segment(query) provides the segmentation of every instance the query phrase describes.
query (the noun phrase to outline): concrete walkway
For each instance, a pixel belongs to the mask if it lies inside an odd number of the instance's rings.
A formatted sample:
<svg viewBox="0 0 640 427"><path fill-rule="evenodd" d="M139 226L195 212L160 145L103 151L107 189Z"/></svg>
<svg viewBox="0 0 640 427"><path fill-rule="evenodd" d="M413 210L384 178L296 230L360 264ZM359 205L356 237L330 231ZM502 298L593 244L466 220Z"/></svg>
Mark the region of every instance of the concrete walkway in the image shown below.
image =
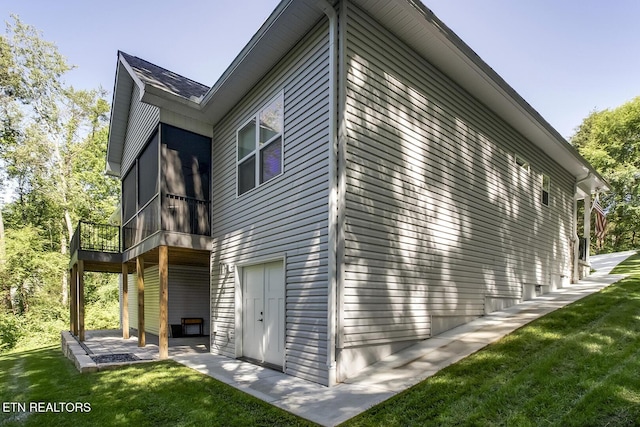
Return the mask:
<svg viewBox="0 0 640 427"><path fill-rule="evenodd" d="M581 282L477 319L412 346L368 367L343 383L330 388L245 362L211 354L208 347L208 337L170 339L169 357L176 361L290 412L325 426L337 425L433 375L442 369L462 359L532 321L595 292L624 277L617 275L607 275L613 267L636 252L592 256L590 260L596 273ZM74 362L80 371L87 372L117 367L132 362L112 363L96 363L94 357L102 355L127 354L135 356L137 364L158 359L158 348L151 335L147 337L147 347L137 348L137 338L123 340L120 330L108 331L87 331L86 340L82 345L68 332L62 332L62 349Z"/></svg>
<svg viewBox="0 0 640 427"><path fill-rule="evenodd" d="M625 251L627 252L610 253L612 254L594 255L590 256L590 263L592 268L599 274L609 274L613 268L623 261L636 253L636 251Z"/></svg>
<svg viewBox="0 0 640 427"><path fill-rule="evenodd" d="M592 260L603 270L576 284L535 298L502 311L492 313L412 346L368 367L346 382L330 388L289 376L285 374L244 362L210 354L179 354L172 357L176 361L290 412L325 426L333 426L345 421L417 383L536 319L602 289L624 277L617 275L606 275L614 262L620 262L633 253Z"/></svg>

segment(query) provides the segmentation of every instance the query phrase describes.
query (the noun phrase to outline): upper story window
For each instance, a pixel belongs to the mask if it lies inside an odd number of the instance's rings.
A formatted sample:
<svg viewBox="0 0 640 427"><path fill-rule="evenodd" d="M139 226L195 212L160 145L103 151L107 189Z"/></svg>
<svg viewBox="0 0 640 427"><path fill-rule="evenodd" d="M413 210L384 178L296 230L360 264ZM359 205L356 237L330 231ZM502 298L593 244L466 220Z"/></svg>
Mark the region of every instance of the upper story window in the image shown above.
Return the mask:
<svg viewBox="0 0 640 427"><path fill-rule="evenodd" d="M515 157L515 161L517 166L521 169L527 172L529 172L530 168L530 163L518 155L516 153Z"/></svg>
<svg viewBox="0 0 640 427"><path fill-rule="evenodd" d="M541 183L541 200L544 206L549 206L550 183L550 178L548 175L542 174Z"/></svg>
<svg viewBox="0 0 640 427"><path fill-rule="evenodd" d="M284 97L280 94L257 113L237 131L237 194L241 195L282 174L283 167L283 145Z"/></svg>

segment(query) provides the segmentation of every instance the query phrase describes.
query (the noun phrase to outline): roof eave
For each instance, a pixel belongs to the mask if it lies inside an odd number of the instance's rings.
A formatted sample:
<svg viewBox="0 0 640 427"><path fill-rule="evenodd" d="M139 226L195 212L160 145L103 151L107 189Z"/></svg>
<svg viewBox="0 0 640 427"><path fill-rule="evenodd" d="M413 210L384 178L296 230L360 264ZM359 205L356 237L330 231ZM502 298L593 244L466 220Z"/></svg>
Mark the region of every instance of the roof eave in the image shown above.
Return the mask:
<svg viewBox="0 0 640 427"><path fill-rule="evenodd" d="M594 177L592 190L608 188L608 184L578 152L528 103L501 77L431 11L418 0L352 0L412 47L421 55L508 123L565 168L577 179L591 173ZM395 7L394 13L389 13L390 8ZM416 25L409 25L410 21Z"/></svg>
<svg viewBox="0 0 640 427"><path fill-rule="evenodd" d="M106 163L105 174L119 177L121 172L120 165L126 132L126 121L128 117L132 93L131 90L135 80L130 70L127 70L126 64L118 51L118 56L111 107L111 111L109 125L109 135L107 144Z"/></svg>
<svg viewBox="0 0 640 427"><path fill-rule="evenodd" d="M407 43L420 54L541 149L578 179L591 174L594 178L588 181L590 191L607 190L609 185L578 152L532 107L466 44L418 0L352 0ZM273 66L324 16L316 0L283 0L215 84L204 96L200 102L183 98L149 85L142 85L142 100L156 106L177 111L187 107L199 119L214 126ZM416 25L407 25L408 21Z"/></svg>
<svg viewBox="0 0 640 427"><path fill-rule="evenodd" d="M144 83L142 92L141 101L148 104L164 109L182 114L184 114L185 108L189 110L189 116L195 119L205 122L208 121L202 112L202 104L200 100L194 99L187 99L167 91L161 88Z"/></svg>
<svg viewBox="0 0 640 427"><path fill-rule="evenodd" d="M184 115L186 108L189 112L188 116L206 122L206 118L201 112L201 99L188 99L156 86L143 82L127 61L122 52L118 52L118 57L112 102L112 108L109 126L109 136L107 145L106 164L105 174L119 178L121 174L121 161L126 135L133 85L139 86L139 100L148 104Z"/></svg>
<svg viewBox="0 0 640 427"><path fill-rule="evenodd" d="M121 174L121 167L120 163L111 162L107 160L106 164L105 173L106 175L114 177L120 178Z"/></svg>
<svg viewBox="0 0 640 427"><path fill-rule="evenodd" d="M324 17L319 0L282 0L249 42L242 50L218 80L210 89L201 101L202 109L208 118L208 122L215 125L252 88L284 57L309 30L315 24Z"/></svg>

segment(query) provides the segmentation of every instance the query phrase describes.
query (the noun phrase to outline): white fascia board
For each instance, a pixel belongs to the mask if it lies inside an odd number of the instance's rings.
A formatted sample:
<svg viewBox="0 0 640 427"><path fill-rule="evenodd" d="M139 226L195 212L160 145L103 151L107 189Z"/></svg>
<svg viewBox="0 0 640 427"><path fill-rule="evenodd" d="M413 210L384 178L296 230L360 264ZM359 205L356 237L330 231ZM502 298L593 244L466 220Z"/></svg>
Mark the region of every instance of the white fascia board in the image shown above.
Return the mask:
<svg viewBox="0 0 640 427"><path fill-rule="evenodd" d="M211 88L202 100L202 107L210 123L215 125L257 82L276 65L279 59L286 55L305 34L318 22L325 17L320 4L317 0L283 0L265 22L251 40L239 54L219 79Z"/></svg>
<svg viewBox="0 0 640 427"><path fill-rule="evenodd" d="M201 104L199 102L182 97L152 85L145 84L141 93L141 101L148 104L184 115L203 122L207 122L207 119L202 110Z"/></svg>
<svg viewBox="0 0 640 427"><path fill-rule="evenodd" d="M587 176L582 178L578 178L576 182L576 193L575 197L577 200L584 199L588 195L603 192L609 191L610 189L607 182L602 180L600 177L590 172Z"/></svg>
<svg viewBox="0 0 640 427"><path fill-rule="evenodd" d="M106 175L115 177L120 178L121 168L121 167L120 163L113 163L108 160L107 159L105 173Z"/></svg>
<svg viewBox="0 0 640 427"><path fill-rule="evenodd" d="M112 98L110 119L109 124L109 133L107 145L106 160L106 174L119 177L120 171L120 165L126 130L126 122L129 112L131 97L131 87L133 83L133 77L129 71L125 69L122 59L119 55L116 68L116 73Z"/></svg>
<svg viewBox="0 0 640 427"><path fill-rule="evenodd" d="M282 0L256 33L238 55L218 80L203 97L202 104L207 105L221 87L225 86L226 82L235 74L237 70L256 47L276 21L279 19L283 12L294 0Z"/></svg>
<svg viewBox="0 0 640 427"><path fill-rule="evenodd" d="M502 117L515 128L577 178L590 173L594 176L589 182L594 192L597 188L608 189L607 183L583 157L527 102L500 76L487 64L465 43L450 30L445 32L441 29L446 27L433 15L434 20L439 23L434 27L440 30L434 36L440 39L460 61L465 64L467 68L455 66L447 72L453 77L458 69L465 73L475 74L477 78L471 78L472 84L465 84L465 75L457 79L461 85ZM426 10L422 2L413 2L417 9Z"/></svg>
<svg viewBox="0 0 640 427"><path fill-rule="evenodd" d="M418 0L352 0L395 34L406 42L421 55L507 122L556 161L576 178L584 176L590 171L596 177L592 183L596 188L607 189L607 183L579 153L529 104L463 41Z"/></svg>
<svg viewBox="0 0 640 427"><path fill-rule="evenodd" d="M119 60L123 67L125 68L135 84L139 87L140 91L140 99L142 98L142 94L144 93L145 86L143 82L138 77L136 72L134 71L130 65L122 55L120 55Z"/></svg>

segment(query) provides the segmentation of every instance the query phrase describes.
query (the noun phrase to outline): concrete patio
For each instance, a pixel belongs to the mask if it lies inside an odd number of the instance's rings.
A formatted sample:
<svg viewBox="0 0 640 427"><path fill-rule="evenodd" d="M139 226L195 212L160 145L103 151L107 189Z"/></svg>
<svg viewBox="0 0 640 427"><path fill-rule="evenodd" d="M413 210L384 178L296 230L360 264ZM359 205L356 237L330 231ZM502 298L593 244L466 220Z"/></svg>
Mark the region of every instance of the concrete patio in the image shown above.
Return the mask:
<svg viewBox="0 0 640 427"><path fill-rule="evenodd" d="M122 339L122 330L95 330L85 332L85 342L79 342L68 330L61 333L62 349L66 356L72 360L80 372L93 372L117 367L134 363L141 363L159 360L157 337L147 334L147 343L145 347L138 347L138 340L134 335L127 339ZM210 353L209 346L209 336L169 338L169 356L174 357L180 355ZM115 359L126 359L111 362L107 361L98 363L95 361L105 357Z"/></svg>
<svg viewBox="0 0 640 427"><path fill-rule="evenodd" d="M292 413L325 426L337 425L404 390L435 374L440 370L470 355L534 320L598 291L625 277L607 274L613 267L636 252L627 252L609 256L593 257L592 266L599 271L580 282L511 307L505 310L492 313L414 345L366 368L357 375L334 387L326 387L242 361L211 354L208 349L208 336L206 344L201 341L170 341L169 358ZM158 351L157 346L149 344L144 348L138 348L136 339L124 340L116 334L120 331L89 332L85 344L94 354L132 353L142 361L156 360ZM97 364L93 370L101 370L101 365ZM82 353L80 345L73 347Z"/></svg>

